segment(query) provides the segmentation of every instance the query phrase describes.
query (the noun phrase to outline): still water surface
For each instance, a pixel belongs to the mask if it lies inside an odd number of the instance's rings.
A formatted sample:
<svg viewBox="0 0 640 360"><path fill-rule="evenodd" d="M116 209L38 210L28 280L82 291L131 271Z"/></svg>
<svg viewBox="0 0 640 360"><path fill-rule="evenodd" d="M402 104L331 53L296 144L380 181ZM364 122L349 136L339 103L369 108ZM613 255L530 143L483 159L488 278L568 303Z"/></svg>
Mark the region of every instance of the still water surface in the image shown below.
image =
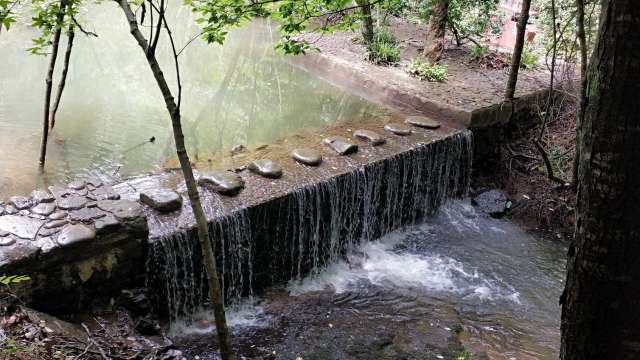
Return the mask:
<svg viewBox="0 0 640 360"><path fill-rule="evenodd" d="M106 179L152 171L161 167L175 152L169 120L161 96L142 53L131 36L121 11L112 2L90 7L81 17L90 29L98 34L99 38L89 38L80 34L76 36L67 84L54 131L49 142L48 158L45 174L39 174L37 165L47 58L27 54L35 31L25 26L17 26L0 36L0 199L11 194L30 192L34 187L90 175ZM190 156L195 160L226 154L234 146L240 144L248 146L271 142L301 128L320 127L339 121L369 118L383 112L380 108L356 96L351 95L291 65L288 59L274 51L273 46L278 37L277 28L266 21L257 21L244 28L233 31L224 46L206 44L199 40L193 42L180 56L183 84L183 125ZM179 48L200 31L189 8L182 6L170 10ZM159 56L171 86L175 85L172 59L166 38L160 38ZM58 60L60 69L65 45L63 40ZM54 92L57 84L57 74L54 80ZM156 137L154 144L147 140Z"/></svg>

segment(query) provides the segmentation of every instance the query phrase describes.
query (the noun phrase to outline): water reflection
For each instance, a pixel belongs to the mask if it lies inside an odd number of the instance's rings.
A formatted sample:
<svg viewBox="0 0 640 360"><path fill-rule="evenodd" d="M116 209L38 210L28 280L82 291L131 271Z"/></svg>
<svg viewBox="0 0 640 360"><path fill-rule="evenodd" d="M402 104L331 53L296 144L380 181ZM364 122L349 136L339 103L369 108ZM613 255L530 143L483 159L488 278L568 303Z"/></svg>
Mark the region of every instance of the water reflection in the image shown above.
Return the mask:
<svg viewBox="0 0 640 360"><path fill-rule="evenodd" d="M47 58L28 55L26 51L35 32L26 26L18 26L0 36L2 63L0 69L0 198L15 193L26 192L37 186L69 179L77 175L83 176L92 175L107 178L114 176L135 174L156 169L174 153L170 124L161 97L141 52L128 32L126 23L116 4L104 3L92 7L82 17L100 37L94 39L77 35L68 78L55 130L50 140L46 173L38 174L37 163L45 72L47 64ZM223 152L237 144L252 145L275 140L296 129L321 126L346 119L370 118L383 110L357 97L348 94L292 66L286 58L274 52L273 43L277 37L276 28L265 19L232 32L225 46L207 45L199 40L193 42L180 56L183 82L183 123L188 149L194 161L216 152L221 157ZM188 8L176 5L170 12L177 44L185 44L199 31ZM167 39L161 38L159 48L159 56L171 86L176 86ZM152 137L157 138L153 144L147 141Z"/></svg>

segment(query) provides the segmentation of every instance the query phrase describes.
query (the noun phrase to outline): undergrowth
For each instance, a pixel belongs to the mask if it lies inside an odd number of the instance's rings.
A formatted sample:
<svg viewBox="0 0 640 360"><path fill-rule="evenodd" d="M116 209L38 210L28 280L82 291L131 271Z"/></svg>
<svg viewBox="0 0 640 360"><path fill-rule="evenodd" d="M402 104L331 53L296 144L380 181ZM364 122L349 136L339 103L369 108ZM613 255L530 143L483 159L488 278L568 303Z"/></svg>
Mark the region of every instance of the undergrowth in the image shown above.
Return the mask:
<svg viewBox="0 0 640 360"><path fill-rule="evenodd" d="M446 80L447 76L447 67L438 63L434 64L429 64L418 58L412 59L407 68L407 72L412 75L424 80L435 82L442 82Z"/></svg>
<svg viewBox="0 0 640 360"><path fill-rule="evenodd" d="M397 63L400 59L400 53L396 38L389 30L383 28L378 30L374 33L373 40L367 46L367 60L378 65L389 65Z"/></svg>

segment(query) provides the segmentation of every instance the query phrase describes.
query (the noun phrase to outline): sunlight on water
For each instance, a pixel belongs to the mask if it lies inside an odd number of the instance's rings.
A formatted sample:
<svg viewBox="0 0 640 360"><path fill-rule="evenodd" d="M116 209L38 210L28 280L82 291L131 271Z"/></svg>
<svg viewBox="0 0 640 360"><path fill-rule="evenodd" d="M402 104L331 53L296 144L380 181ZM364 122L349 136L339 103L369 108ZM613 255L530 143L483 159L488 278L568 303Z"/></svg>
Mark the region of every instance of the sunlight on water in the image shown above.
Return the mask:
<svg viewBox="0 0 640 360"><path fill-rule="evenodd" d="M67 83L54 131L49 142L47 171L40 176L37 170L47 57L27 54L35 31L25 26L16 25L0 36L2 63L0 71L0 198L19 192L28 192L34 187L75 177L92 175L107 179L115 176L136 174L156 170L175 154L171 129L164 104L142 53L129 33L124 16L113 2L90 6L80 18L99 38L76 35ZM183 84L182 117L187 146L193 161L225 156L233 146L240 144L250 147L274 141L300 128L321 127L338 121L369 118L381 112L377 106L342 91L291 65L289 59L275 52L273 46L278 36L276 27L266 21L257 21L244 28L233 31L224 46L206 44L199 40L193 42L180 56ZM198 32L194 16L187 7L176 4L168 12L178 46L185 44ZM167 40L164 36L160 41L158 55L170 85L175 89L175 76ZM55 91L65 45L62 40L54 87ZM147 141L155 136L154 144Z"/></svg>

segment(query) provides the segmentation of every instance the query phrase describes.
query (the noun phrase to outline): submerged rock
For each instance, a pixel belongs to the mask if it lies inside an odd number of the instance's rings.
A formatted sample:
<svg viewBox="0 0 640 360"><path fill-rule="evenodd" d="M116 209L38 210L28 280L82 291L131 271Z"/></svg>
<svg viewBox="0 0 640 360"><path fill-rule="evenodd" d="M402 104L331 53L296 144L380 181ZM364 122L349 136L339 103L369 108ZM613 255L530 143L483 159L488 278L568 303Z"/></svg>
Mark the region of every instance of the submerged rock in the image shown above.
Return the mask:
<svg viewBox="0 0 640 360"><path fill-rule="evenodd" d="M35 202L40 203L49 203L54 201L55 197L48 191L44 189L37 189L32 192L31 195Z"/></svg>
<svg viewBox="0 0 640 360"><path fill-rule="evenodd" d="M142 209L139 203L129 200L102 200L98 202L98 208L113 214L117 218L123 220L132 220L141 216L142 216Z"/></svg>
<svg viewBox="0 0 640 360"><path fill-rule="evenodd" d="M293 159L303 164L311 166L318 166L322 161L322 156L319 151L311 149L305 148L298 149L294 149L291 155Z"/></svg>
<svg viewBox="0 0 640 360"><path fill-rule="evenodd" d="M369 142L372 146L376 146L383 145L386 141L384 137L373 131L361 129L355 131L353 135L357 138L361 140Z"/></svg>
<svg viewBox="0 0 640 360"><path fill-rule="evenodd" d="M96 236L96 232L93 227L82 224L75 224L71 225L68 225L64 227L58 236L57 243L62 246L66 246L74 244L81 242L93 240Z"/></svg>
<svg viewBox="0 0 640 360"><path fill-rule="evenodd" d="M23 210L29 208L33 205L33 201L29 198L24 196L12 196L9 200L10 204L14 206L15 208L19 210Z"/></svg>
<svg viewBox="0 0 640 360"><path fill-rule="evenodd" d="M47 216L51 214L55 211L56 206L54 203L50 202L42 202L35 206L30 210L32 213L40 215Z"/></svg>
<svg viewBox="0 0 640 360"><path fill-rule="evenodd" d="M510 207L511 203L503 192L499 190L490 190L481 193L472 200L473 204L479 208L483 212L493 217L500 217L504 215Z"/></svg>
<svg viewBox="0 0 640 360"><path fill-rule="evenodd" d="M5 215L0 217L0 230L8 232L12 234L21 238L27 239L31 239L35 238L37 232L44 222L43 220L17 215Z"/></svg>
<svg viewBox="0 0 640 360"><path fill-rule="evenodd" d="M333 150L337 153L341 155L346 155L354 153L358 151L358 145L350 141L346 138L339 136L334 136L332 137L325 138L323 142Z"/></svg>
<svg viewBox="0 0 640 360"><path fill-rule="evenodd" d="M71 195L71 196L58 200L58 208L65 210L74 210L79 209L85 206L88 200L85 197L77 195Z"/></svg>
<svg viewBox="0 0 640 360"><path fill-rule="evenodd" d="M419 127L429 129L436 129L440 127L440 123L437 121L427 117L421 116L411 116L404 121L408 124Z"/></svg>
<svg viewBox="0 0 640 360"><path fill-rule="evenodd" d="M177 210L182 207L182 197L176 192L170 189L164 188L159 188L155 189L148 189L140 193L140 201L160 212L169 212Z"/></svg>
<svg viewBox="0 0 640 360"><path fill-rule="evenodd" d="M260 160L256 160L252 162L248 165L248 169L254 173L269 178L280 178L283 173L282 167L276 162L272 160L268 159L262 159Z"/></svg>
<svg viewBox="0 0 640 360"><path fill-rule="evenodd" d="M214 170L198 178L198 184L204 187L209 187L218 193L226 195L234 195L244 188L244 181L240 176L233 172L220 170Z"/></svg>
<svg viewBox="0 0 640 360"><path fill-rule="evenodd" d="M396 123L390 123L386 125L385 124L384 129L387 131L400 136L406 136L411 135L412 131L411 127L408 126L408 125Z"/></svg>

